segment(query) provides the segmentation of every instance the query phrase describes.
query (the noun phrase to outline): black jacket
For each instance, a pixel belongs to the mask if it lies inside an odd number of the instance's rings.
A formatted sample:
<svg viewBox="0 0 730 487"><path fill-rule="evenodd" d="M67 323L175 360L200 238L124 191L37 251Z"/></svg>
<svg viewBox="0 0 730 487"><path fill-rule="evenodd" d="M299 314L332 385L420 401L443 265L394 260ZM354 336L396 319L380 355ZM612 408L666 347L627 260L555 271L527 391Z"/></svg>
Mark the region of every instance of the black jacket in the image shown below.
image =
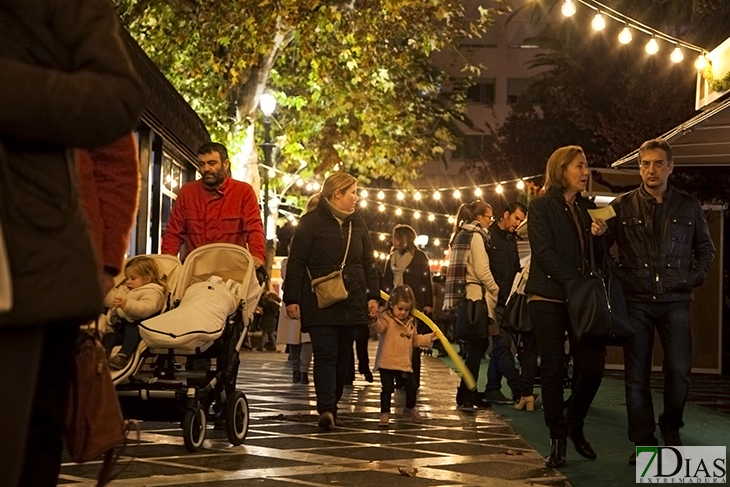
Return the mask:
<svg viewBox="0 0 730 487"><path fill-rule="evenodd" d="M302 217L297 227L292 241L284 287L284 304L300 304L302 328L305 332L309 327L327 325L343 326L364 325L368 324L367 311L367 300L372 299L379 299L379 278L372 244L367 226L357 211L346 219L342 226L332 214L325 201L321 201L316 210L306 214ZM344 283L350 297L323 310L318 307L315 296L311 289L310 272L312 278L324 276L338 269L344 256L348 235L348 227L352 223L352 236L344 273Z"/></svg>
<svg viewBox="0 0 730 487"><path fill-rule="evenodd" d="M661 228L661 251L657 251L656 239L652 217L655 200L642 186L620 196L611 203L618 216L608 221L609 225L608 240L618 244L618 268L616 272L621 281L628 300L657 302L692 300L692 289L702 285L715 255L715 250L700 203L693 197L670 186L664 198Z"/></svg>
<svg viewBox="0 0 730 487"><path fill-rule="evenodd" d="M581 276L589 267L588 253L581 254L579 241L569 208L563 195L556 188L551 188L545 194L534 199L531 204L528 226L528 234L532 256L530 272L525 292L549 298L564 300L563 284L569 280ZM590 236L591 219L586 210L597 207L594 203L577 194L577 201L583 224L583 230L587 243ZM602 244L593 245L598 267L602 264L601 254L604 248ZM601 239L595 239L593 243L599 243Z"/></svg>
<svg viewBox="0 0 730 487"><path fill-rule="evenodd" d="M410 286L414 293L415 298L416 308L422 311L425 306L433 307L433 294L430 269L427 256L421 251L416 249L412 260L404 272L403 278L404 284ZM394 286L394 277L389 259L386 264L381 287L386 293L390 294Z"/></svg>
<svg viewBox="0 0 730 487"><path fill-rule="evenodd" d="M487 249L489 260L490 269L499 289L498 301L497 306L504 305L509 296L515 276L521 269L518 252L516 235L503 230L499 227L498 222L494 222L488 229L491 237L491 242Z"/></svg>

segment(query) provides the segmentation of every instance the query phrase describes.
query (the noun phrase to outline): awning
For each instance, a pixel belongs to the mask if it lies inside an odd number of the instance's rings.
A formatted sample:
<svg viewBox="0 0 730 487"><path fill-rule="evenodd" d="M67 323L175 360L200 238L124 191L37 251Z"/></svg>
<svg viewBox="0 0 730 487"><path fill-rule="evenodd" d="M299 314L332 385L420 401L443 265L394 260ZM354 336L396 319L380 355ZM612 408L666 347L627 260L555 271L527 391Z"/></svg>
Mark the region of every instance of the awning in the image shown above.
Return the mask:
<svg viewBox="0 0 730 487"><path fill-rule="evenodd" d="M730 96L708 107L700 113L661 136L661 137L669 142L673 149L675 165L695 167L706 166L730 166L730 108ZM617 167L628 164L637 165L638 148L632 152L613 163L611 167Z"/></svg>

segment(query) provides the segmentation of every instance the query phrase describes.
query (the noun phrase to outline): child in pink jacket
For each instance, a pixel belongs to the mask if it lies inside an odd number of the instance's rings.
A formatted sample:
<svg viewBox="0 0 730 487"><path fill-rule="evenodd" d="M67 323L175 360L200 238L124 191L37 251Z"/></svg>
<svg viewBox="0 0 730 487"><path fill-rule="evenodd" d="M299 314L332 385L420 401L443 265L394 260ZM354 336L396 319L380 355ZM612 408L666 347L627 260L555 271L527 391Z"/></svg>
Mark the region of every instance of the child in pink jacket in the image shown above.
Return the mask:
<svg viewBox="0 0 730 487"><path fill-rule="evenodd" d="M412 352L414 347L430 347L436 338L435 334L419 335L416 331L415 319L411 314L415 301L412 289L405 284L394 288L391 293L385 311L369 326L371 330L379 335L379 340L374 370L379 372L382 386L381 397L381 416L378 427L387 428L389 423L391 404L391 396L395 389L395 377L402 377L406 396L406 403L402 413L414 422L421 423L425 420L415 408L417 389L412 367Z"/></svg>

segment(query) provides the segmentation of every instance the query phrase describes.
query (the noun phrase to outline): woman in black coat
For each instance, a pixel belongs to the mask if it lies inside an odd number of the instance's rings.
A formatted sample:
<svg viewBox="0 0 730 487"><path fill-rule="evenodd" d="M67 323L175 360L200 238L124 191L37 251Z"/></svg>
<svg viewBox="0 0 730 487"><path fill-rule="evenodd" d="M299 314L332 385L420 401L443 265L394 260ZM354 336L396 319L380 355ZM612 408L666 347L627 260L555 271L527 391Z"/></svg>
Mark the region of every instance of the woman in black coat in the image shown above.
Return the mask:
<svg viewBox="0 0 730 487"><path fill-rule="evenodd" d="M393 288L403 284L408 285L413 290L416 308L426 314L433 313L433 292L430 268L427 255L416 247L415 241L417 236L415 230L407 225L398 225L393 229L392 242L393 249L387 261L381 286L384 292L390 294ZM420 384L421 348L413 348L412 365L417 388ZM431 332L426 325L418 321L418 333L424 333Z"/></svg>
<svg viewBox="0 0 730 487"><path fill-rule="evenodd" d="M554 469L565 464L567 437L571 438L579 454L591 460L597 456L583 434L584 419L601 383L605 361L603 344L584 340L578 342L574 340L562 285L571 279L579 277L587 271L589 259L589 241L591 237L591 219L586 210L597 207L593 203L581 197L580 192L585 190L589 174L583 150L577 146L567 146L554 151L547 164L545 187L546 193L531 202L528 232L532 256L530 273L526 287L529 311L540 350L542 373L542 387L545 421L550 431L551 449L545 465ZM566 331L571 339L571 352L575 362L574 389L565 414L563 408L563 385L566 372L564 345Z"/></svg>
<svg viewBox="0 0 730 487"><path fill-rule="evenodd" d="M301 319L302 331L310 334L314 357L314 379L320 427L327 430L334 429L337 413L337 404L341 398L351 358L354 339L368 323L368 315L378 315L379 283L373 247L367 226L356 210L357 186L355 177L337 172L327 178L319 195L315 195L316 208L302 217L293 237L284 287L284 299L287 315L292 319ZM347 255L343 276L348 295L346 299L324 308L319 308L310 280L330 274L340 268L345 254ZM349 249L345 250L351 230Z"/></svg>

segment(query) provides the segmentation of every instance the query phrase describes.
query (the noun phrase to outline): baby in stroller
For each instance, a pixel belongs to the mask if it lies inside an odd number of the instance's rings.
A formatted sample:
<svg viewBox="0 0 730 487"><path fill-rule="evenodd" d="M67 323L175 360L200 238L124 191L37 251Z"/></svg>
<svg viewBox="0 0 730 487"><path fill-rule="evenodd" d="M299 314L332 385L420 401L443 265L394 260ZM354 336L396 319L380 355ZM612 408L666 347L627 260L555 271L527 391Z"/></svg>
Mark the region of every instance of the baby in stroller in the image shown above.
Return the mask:
<svg viewBox="0 0 730 487"><path fill-rule="evenodd" d="M125 266L125 285L114 288L107 295L104 303L109 309L107 316L112 331L106 334L103 340L105 348L109 355L115 346L121 345L121 349L114 357L109 360L109 365L112 370L118 370L124 368L140 342L139 326L140 322L160 312L163 308L167 291L166 286L160 275L159 268L154 260L145 256L139 256L130 260Z"/></svg>

